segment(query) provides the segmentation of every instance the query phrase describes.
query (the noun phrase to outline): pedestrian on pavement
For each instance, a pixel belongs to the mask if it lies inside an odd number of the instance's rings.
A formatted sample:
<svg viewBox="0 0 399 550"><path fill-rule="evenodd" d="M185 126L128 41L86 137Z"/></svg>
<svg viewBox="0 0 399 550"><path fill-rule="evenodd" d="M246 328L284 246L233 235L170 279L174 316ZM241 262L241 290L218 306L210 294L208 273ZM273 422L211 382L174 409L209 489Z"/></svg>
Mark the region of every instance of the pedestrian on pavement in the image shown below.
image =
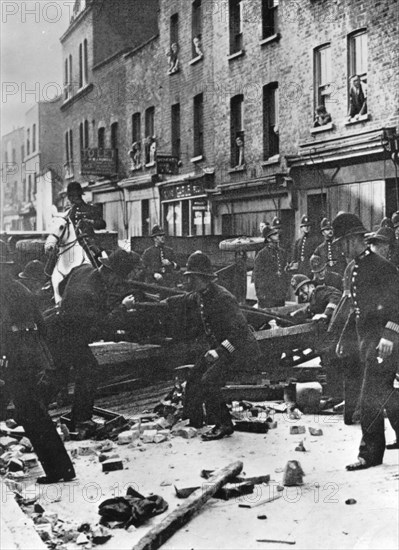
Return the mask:
<svg viewBox="0 0 399 550"><path fill-rule="evenodd" d="M393 387L398 370L399 360L399 273L393 264L371 251L367 246L365 235L367 231L358 217L350 213L340 213L333 221L334 237L340 240L348 262L352 262L348 268L351 274L344 274L350 281L350 292L355 314L360 359L364 367L364 375L360 400L360 408L362 435L357 462L348 465L346 470L353 471L376 466L382 463L385 449L384 418L384 408L396 434L396 441L386 448L399 448L399 391Z"/></svg>

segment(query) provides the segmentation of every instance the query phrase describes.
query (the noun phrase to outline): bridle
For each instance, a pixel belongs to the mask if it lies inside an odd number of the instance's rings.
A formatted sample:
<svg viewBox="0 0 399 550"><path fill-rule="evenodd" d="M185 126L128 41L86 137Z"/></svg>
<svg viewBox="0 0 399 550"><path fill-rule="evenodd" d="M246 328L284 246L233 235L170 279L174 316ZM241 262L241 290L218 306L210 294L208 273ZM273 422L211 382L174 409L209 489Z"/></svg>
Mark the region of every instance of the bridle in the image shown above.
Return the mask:
<svg viewBox="0 0 399 550"><path fill-rule="evenodd" d="M73 222L67 217L63 218L66 223L61 232L59 236L53 233L49 234L56 239L56 243L58 248L58 256L62 255L69 251L78 241L77 237L70 242L64 244L61 242L67 231L67 237L69 237L69 225Z"/></svg>

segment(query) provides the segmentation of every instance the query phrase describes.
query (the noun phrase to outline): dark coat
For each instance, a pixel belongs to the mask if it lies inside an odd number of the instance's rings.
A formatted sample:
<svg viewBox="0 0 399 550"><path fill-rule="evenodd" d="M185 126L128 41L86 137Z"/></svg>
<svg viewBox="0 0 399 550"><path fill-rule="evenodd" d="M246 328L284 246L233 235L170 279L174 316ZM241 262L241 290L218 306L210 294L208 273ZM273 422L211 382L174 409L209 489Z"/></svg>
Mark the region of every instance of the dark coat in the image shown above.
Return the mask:
<svg viewBox="0 0 399 550"><path fill-rule="evenodd" d="M160 247L156 247L155 245L145 250L142 256L142 261L146 277L146 281L151 283L158 282L158 284L168 286L173 285L174 279L174 272L178 271L181 267L176 263L175 254L172 248L166 246ZM169 266L162 266L162 259L167 259L173 264ZM153 278L155 273L158 273L162 275L162 280L157 281Z"/></svg>
<svg viewBox="0 0 399 550"><path fill-rule="evenodd" d="M75 204L68 210L67 214L76 229L80 225L81 231L91 236L94 236L94 230L102 230L106 228L106 223L102 218L100 210L95 206L86 203L83 201L79 204ZM85 220L90 220L94 223L85 223Z"/></svg>
<svg viewBox="0 0 399 550"><path fill-rule="evenodd" d="M331 271L339 274L343 276L347 264L345 256L341 249L341 245L330 240L326 240L318 246L316 248L314 251L314 255L319 256L322 260L323 263L326 263L327 267L326 266L327 271Z"/></svg>
<svg viewBox="0 0 399 550"><path fill-rule="evenodd" d="M310 262L309 261L316 248L320 243L320 237L312 234L308 235L304 234L303 236L296 240L294 247L293 262L298 263L298 267L297 272L304 275L311 276Z"/></svg>
<svg viewBox="0 0 399 550"><path fill-rule="evenodd" d="M298 310L291 315L293 317L297 320L304 319L309 319L317 314L323 314L327 315L327 319L330 320L341 298L342 293L337 288L324 285L316 286L311 296L309 303L303 308Z"/></svg>
<svg viewBox="0 0 399 550"><path fill-rule="evenodd" d="M267 243L265 247L256 255L254 266L253 277L256 293L260 307L276 307L284 304L289 285L289 278L285 270L287 263L287 254L283 248Z"/></svg>
<svg viewBox="0 0 399 550"><path fill-rule="evenodd" d="M22 284L2 275L0 269L0 325L1 333L0 346L1 358L6 357L7 367L4 374L7 389L15 405L16 420L21 424L27 437L29 438L47 476L56 480L66 477L74 477L74 470L70 459L43 402L44 393L54 368L53 361L44 339L44 322L35 302L33 295Z"/></svg>
<svg viewBox="0 0 399 550"><path fill-rule="evenodd" d="M223 287L211 282L204 292L172 297L166 300L172 316L181 320L180 328L182 333L186 333L190 338L206 335L209 349L216 349L220 357L225 358L237 366L246 367L252 371L260 356L260 350L257 342L235 297Z"/></svg>

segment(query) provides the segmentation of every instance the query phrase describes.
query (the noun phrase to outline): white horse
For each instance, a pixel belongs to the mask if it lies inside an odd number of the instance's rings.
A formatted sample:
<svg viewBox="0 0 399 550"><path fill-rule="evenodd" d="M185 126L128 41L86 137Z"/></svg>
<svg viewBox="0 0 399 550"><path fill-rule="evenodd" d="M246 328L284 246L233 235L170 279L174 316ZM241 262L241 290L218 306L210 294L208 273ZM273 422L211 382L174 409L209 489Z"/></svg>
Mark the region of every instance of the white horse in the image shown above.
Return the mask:
<svg viewBox="0 0 399 550"><path fill-rule="evenodd" d="M51 274L51 279L54 292L55 303L58 304L61 300L59 289L60 284L73 268L86 263L91 264L88 256L78 240L73 223L66 215L59 214L53 217L53 222L50 235L47 238L45 245L45 252L49 254L54 254L54 268Z"/></svg>

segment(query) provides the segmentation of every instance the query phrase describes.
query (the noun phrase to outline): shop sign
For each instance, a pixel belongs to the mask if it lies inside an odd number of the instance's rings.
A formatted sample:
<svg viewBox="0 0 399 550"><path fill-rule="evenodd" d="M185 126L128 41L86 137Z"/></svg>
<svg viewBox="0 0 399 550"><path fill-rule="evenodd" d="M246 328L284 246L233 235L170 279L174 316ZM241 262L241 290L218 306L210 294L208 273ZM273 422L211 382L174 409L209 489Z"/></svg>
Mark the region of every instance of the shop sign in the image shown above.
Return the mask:
<svg viewBox="0 0 399 550"><path fill-rule="evenodd" d="M206 211L208 208L207 200L206 199L200 200L202 199L196 199L198 200L194 200L192 204L192 210L195 211Z"/></svg>
<svg viewBox="0 0 399 550"><path fill-rule="evenodd" d="M171 175L178 175L178 165L179 161L178 157L174 157L174 156L157 153L156 158L157 170L157 174L162 175L160 174Z"/></svg>
<svg viewBox="0 0 399 550"><path fill-rule="evenodd" d="M92 175L105 176L117 173L117 149L93 148L88 148L81 151L81 175Z"/></svg>
<svg viewBox="0 0 399 550"><path fill-rule="evenodd" d="M185 198L189 198L193 196L204 195L205 193L203 184L188 182L182 184L161 188L160 191L161 200L177 200Z"/></svg>

